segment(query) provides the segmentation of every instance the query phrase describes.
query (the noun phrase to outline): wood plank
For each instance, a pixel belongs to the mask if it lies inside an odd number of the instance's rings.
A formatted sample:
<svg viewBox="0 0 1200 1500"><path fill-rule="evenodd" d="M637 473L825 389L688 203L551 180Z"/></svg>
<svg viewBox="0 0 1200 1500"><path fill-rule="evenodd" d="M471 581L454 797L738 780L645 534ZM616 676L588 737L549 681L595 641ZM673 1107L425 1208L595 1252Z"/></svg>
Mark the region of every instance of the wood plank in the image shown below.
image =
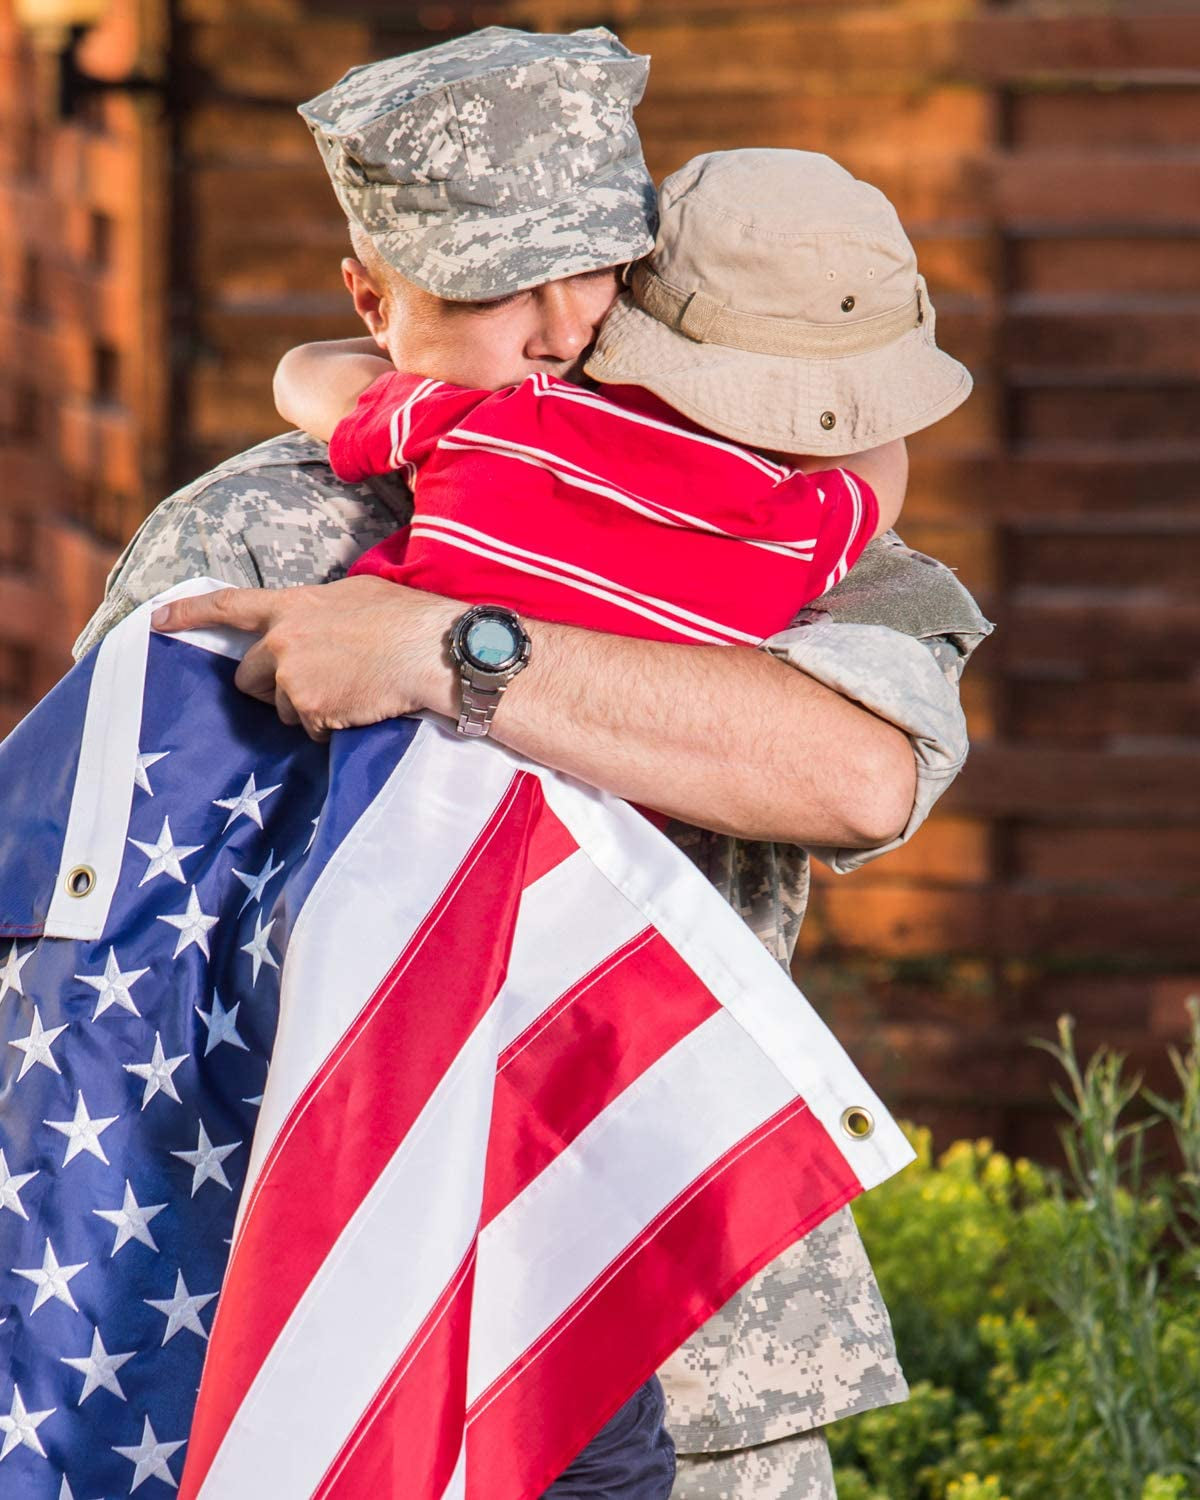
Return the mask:
<svg viewBox="0 0 1200 1500"><path fill-rule="evenodd" d="M1200 386L1182 380L1172 383L1156 378L1137 384L1114 377L1109 383L1093 388L1072 385L1018 384L1014 378L1010 410L1014 439L1020 444L1137 444L1193 445L1200 430Z"/></svg>
<svg viewBox="0 0 1200 1500"><path fill-rule="evenodd" d="M822 889L822 900L802 927L800 945L803 953L872 953L879 957L913 958L972 953L1046 962L1054 959L1151 961L1161 969L1176 965L1200 966L1200 931L1193 897L1129 888L1121 893L1004 886L975 890L944 891L906 883L880 884L852 889L844 882Z"/></svg>
<svg viewBox="0 0 1200 1500"><path fill-rule="evenodd" d="M959 64L971 77L983 81L1012 81L1064 75L1094 80L1099 76L1119 80L1160 70L1176 78L1186 70L1200 69L1200 16L1156 5L1127 4L1086 14L1054 14L1028 8L1006 12L984 12L964 20L959 31Z"/></svg>
<svg viewBox="0 0 1200 1500"><path fill-rule="evenodd" d="M661 147L693 140L699 128L725 147L734 142L740 147L791 147L832 154L840 160L851 155L929 158L985 149L994 137L996 101L986 92L929 85L884 94L864 87L855 73L843 78L841 87L807 76L805 87L767 96L754 87L743 93L710 93L704 73L694 73L689 94L658 90L658 58L653 61L646 97L635 114L642 139Z"/></svg>
<svg viewBox="0 0 1200 1500"><path fill-rule="evenodd" d="M231 308L211 305L201 311L196 328L210 361L215 359L230 369L238 365L245 371L266 371L267 383L281 354L294 344L307 341L352 337L363 331L345 294L330 296L295 297Z"/></svg>
<svg viewBox="0 0 1200 1500"><path fill-rule="evenodd" d="M185 188L187 213L204 237L227 242L273 243L290 235L323 243L335 228L339 237L344 237L345 218L337 204L326 175L315 153L304 165L230 166L226 164L200 166L190 173Z"/></svg>
<svg viewBox="0 0 1200 1500"><path fill-rule="evenodd" d="M1082 237L1065 235L1011 239L1008 244L1012 282L1017 291L1053 294L1140 294L1195 293L1197 284L1195 237L1130 233L1125 236Z"/></svg>
<svg viewBox="0 0 1200 1500"><path fill-rule="evenodd" d="M1056 671L1069 670L1111 680L1193 666L1200 653L1200 603L1166 599L1137 592L1116 595L1102 588L1083 590L1023 590L991 606L999 627L988 643L988 669L1016 678L1045 677Z"/></svg>
<svg viewBox="0 0 1200 1500"><path fill-rule="evenodd" d="M1145 523L1106 527L1101 531L1088 531L1083 522L1073 529L1032 528L1012 533L1008 542L1006 562L1009 587L1111 588L1113 608L1119 608L1124 589L1153 588L1161 597L1194 598L1200 573L1200 517L1153 525Z"/></svg>
<svg viewBox="0 0 1200 1500"><path fill-rule="evenodd" d="M1200 741L1185 750L1140 753L1062 748L1029 748L1000 744L975 744L963 771L943 799L944 810L960 815L991 818L1024 818L1042 823L1069 822L1073 824L1101 818L1124 824L1156 819L1169 824L1200 823L1200 745Z"/></svg>
<svg viewBox="0 0 1200 1500"><path fill-rule="evenodd" d="M997 157L993 176L994 208L1000 222L1012 233L1044 232L1051 227L1127 233L1134 225L1143 232L1154 230L1184 232L1200 228L1200 152L1182 148L1168 154L1110 151L1013 152Z"/></svg>
<svg viewBox="0 0 1200 1500"><path fill-rule="evenodd" d="M1200 376L1200 295L1185 296L1117 296L1111 292L1086 298L1078 294L1058 296L1018 296L1007 302L997 353L1010 378L1030 383L1051 376L1090 386L1110 378L1162 378L1193 380ZM1195 274L1195 287L1200 287L1200 273Z"/></svg>
<svg viewBox="0 0 1200 1500"><path fill-rule="evenodd" d="M261 23L230 16L219 23L198 22L189 29L189 65L203 74L209 90L294 105L329 88L349 69L371 59L376 52L368 28L356 21L346 20L344 10L337 19L310 17L300 23Z"/></svg>
<svg viewBox="0 0 1200 1500"><path fill-rule="evenodd" d="M1194 826L1122 827L1041 824L1014 829L1009 846L1013 872L1018 877L1071 885L1077 889L1127 886L1133 882L1165 889L1183 884L1194 889L1200 881L1200 833Z"/></svg>
<svg viewBox="0 0 1200 1500"><path fill-rule="evenodd" d="M1179 662L1173 674L1080 681L1014 681L1007 694L1009 728L1014 738L1050 741L1100 749L1115 738L1150 740L1194 736L1200 723L1200 680L1188 662Z"/></svg>
<svg viewBox="0 0 1200 1500"><path fill-rule="evenodd" d="M1047 147L1055 149L1076 148L1174 148L1181 142L1200 140L1200 87L1183 84L1156 86L1149 83L1110 87L1085 86L1076 89L1014 91L1008 100L1007 125L1009 142L1016 149Z"/></svg>
<svg viewBox="0 0 1200 1500"><path fill-rule="evenodd" d="M1135 456L1126 447L1105 442L1092 446L1062 446L1037 452L998 455L985 452L962 457L941 458L923 453L918 439L909 442L912 462L907 507L932 516L982 516L1018 526L1037 520L1112 515L1151 518L1200 512L1200 441L1188 456L1165 456L1160 448L1141 445Z"/></svg>

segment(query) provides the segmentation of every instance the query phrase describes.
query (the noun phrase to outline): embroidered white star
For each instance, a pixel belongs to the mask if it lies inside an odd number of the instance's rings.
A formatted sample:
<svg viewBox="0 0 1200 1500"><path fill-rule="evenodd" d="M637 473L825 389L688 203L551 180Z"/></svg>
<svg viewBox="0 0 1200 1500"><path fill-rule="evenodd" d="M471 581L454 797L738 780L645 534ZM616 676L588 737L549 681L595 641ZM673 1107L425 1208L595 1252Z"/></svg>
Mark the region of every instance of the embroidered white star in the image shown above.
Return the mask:
<svg viewBox="0 0 1200 1500"><path fill-rule="evenodd" d="M311 848L316 838L319 827L320 815L312 820L312 826L313 830L303 852L308 852Z"/></svg>
<svg viewBox="0 0 1200 1500"><path fill-rule="evenodd" d="M181 1272L177 1271L177 1278L174 1296L169 1299L144 1299L147 1304L166 1315L167 1323L162 1342L163 1346L182 1328L188 1329L207 1341L208 1335L199 1318L199 1313L218 1293L190 1295Z"/></svg>
<svg viewBox="0 0 1200 1500"><path fill-rule="evenodd" d="M212 1144L202 1123L200 1121L197 1148L193 1151L174 1151L170 1153L194 1167L191 1193L193 1197L204 1182L211 1179L227 1190L232 1190L222 1167L223 1161L243 1143L239 1140L219 1147Z"/></svg>
<svg viewBox="0 0 1200 1500"><path fill-rule="evenodd" d="M146 871L139 882L139 888L161 874L166 874L171 878L181 883L187 883L180 863L183 859L200 850L204 846L176 846L169 825L169 818L164 817L157 844L148 844L132 838L127 840L141 851L149 860Z"/></svg>
<svg viewBox="0 0 1200 1500"><path fill-rule="evenodd" d="M30 1311L30 1315L52 1298L62 1302L75 1311L79 1311L69 1287L69 1281L90 1263L86 1262L73 1265L60 1265L51 1242L47 1237L41 1268L13 1269L15 1274L32 1282L37 1288Z"/></svg>
<svg viewBox="0 0 1200 1500"><path fill-rule="evenodd" d="M99 1141L99 1135L120 1117L118 1116L93 1119L89 1116L82 1091L78 1095L74 1116L71 1121L56 1121L46 1120L42 1122L67 1137L67 1146L63 1162L64 1166L81 1152L87 1151L108 1166L109 1162Z"/></svg>
<svg viewBox="0 0 1200 1500"><path fill-rule="evenodd" d="M256 914L254 935L250 942L242 946L240 950L250 955L253 963L252 985L256 984L262 964L278 970L278 963L270 951L268 945L270 933L275 923L274 918L264 926L260 912Z"/></svg>
<svg viewBox="0 0 1200 1500"><path fill-rule="evenodd" d="M279 789L281 784L258 790L256 788L255 776L252 772L239 795L225 799L214 799L213 805L230 811L223 831L228 830L239 816L245 816L255 823L261 830L263 826L260 804L269 796Z"/></svg>
<svg viewBox="0 0 1200 1500"><path fill-rule="evenodd" d="M145 1417L142 1439L139 1445L113 1447L113 1451L133 1462L135 1466L131 1495L148 1478L156 1477L165 1481L173 1488L178 1488L177 1482L168 1467L168 1460L187 1441L160 1442L155 1434L149 1417Z"/></svg>
<svg viewBox="0 0 1200 1500"><path fill-rule="evenodd" d="M18 1387L14 1384L12 1404L8 1415L0 1415L0 1429L4 1434L3 1443L0 1447L0 1462L19 1446L24 1445L42 1457L47 1457L35 1430L58 1408L53 1408L39 1412L27 1412Z"/></svg>
<svg viewBox="0 0 1200 1500"><path fill-rule="evenodd" d="M261 902L264 889L271 879L283 869L284 861L273 864L274 850L271 850L267 860L258 874L253 876L237 870L231 870L232 875L247 887L248 893L239 910L239 917L252 902Z"/></svg>
<svg viewBox="0 0 1200 1500"><path fill-rule="evenodd" d="M204 1056L212 1052L221 1042L226 1042L242 1050L249 1050L246 1044L236 1030L236 1017L241 1003L235 1003L228 1012L223 1008L218 994L214 988L211 1011L206 1012L195 1006L197 1014L205 1025L208 1033Z"/></svg>
<svg viewBox="0 0 1200 1500"><path fill-rule="evenodd" d="M148 1227L149 1221L166 1208L166 1204L142 1207L138 1204L128 1178L125 1183L122 1208L115 1210L92 1209L95 1215L113 1224L117 1229L110 1258L132 1239L136 1239L158 1253L158 1247Z"/></svg>
<svg viewBox="0 0 1200 1500"><path fill-rule="evenodd" d="M149 971L148 967L133 971L121 972L114 948L110 948L103 975L74 975L75 979L92 987L99 993L92 1021L99 1019L113 1005L119 1006L136 1017L140 1017L140 1013L130 993L132 986Z"/></svg>
<svg viewBox="0 0 1200 1500"><path fill-rule="evenodd" d="M37 1171L19 1175L11 1173L6 1162L4 1150L0 1147L0 1210L9 1209L28 1221L28 1215L20 1200L19 1194L24 1185L38 1175Z"/></svg>
<svg viewBox="0 0 1200 1500"><path fill-rule="evenodd" d="M35 1003L31 1033L23 1038L11 1040L9 1045L23 1051L24 1057L17 1078L18 1083L35 1064L40 1064L57 1073L61 1072L50 1050L55 1039L67 1029L66 1025L48 1029L43 1028L38 1007Z"/></svg>
<svg viewBox="0 0 1200 1500"><path fill-rule="evenodd" d="M8 957L0 971L0 1001L2 1001L11 989L19 996L24 996L21 980L21 970L33 955L35 949L31 948L22 955L18 954L17 945L15 941L11 945Z"/></svg>
<svg viewBox="0 0 1200 1500"><path fill-rule="evenodd" d="M136 1351L110 1355L105 1349L98 1327L93 1332L91 1350L87 1357L61 1357L61 1362L83 1374L85 1380L76 1406L81 1406L94 1391L102 1387L111 1392L123 1401L127 1400L116 1374L120 1367L135 1355Z"/></svg>
<svg viewBox="0 0 1200 1500"><path fill-rule="evenodd" d="M208 933L217 923L218 919L202 913L195 886L192 885L185 911L180 914L156 917L161 921L178 929L180 934L172 957L176 958L192 944L198 946L206 958L211 958L208 942Z"/></svg>
<svg viewBox="0 0 1200 1500"><path fill-rule="evenodd" d="M138 753L134 776L135 786L144 790L153 798L154 793L147 774L149 768L165 758L171 752L160 752L156 753Z"/></svg>
<svg viewBox="0 0 1200 1500"><path fill-rule="evenodd" d="M61 1485L58 1500L75 1500L66 1477L64 1474Z"/></svg>
<svg viewBox="0 0 1200 1500"><path fill-rule="evenodd" d="M187 1058L187 1054L169 1059L165 1057L160 1035L157 1031L151 1060L142 1064L123 1064L124 1070L145 1080L145 1087L141 1107L142 1111L159 1091L163 1092L171 1099L178 1103L182 1102L173 1082L173 1073Z"/></svg>

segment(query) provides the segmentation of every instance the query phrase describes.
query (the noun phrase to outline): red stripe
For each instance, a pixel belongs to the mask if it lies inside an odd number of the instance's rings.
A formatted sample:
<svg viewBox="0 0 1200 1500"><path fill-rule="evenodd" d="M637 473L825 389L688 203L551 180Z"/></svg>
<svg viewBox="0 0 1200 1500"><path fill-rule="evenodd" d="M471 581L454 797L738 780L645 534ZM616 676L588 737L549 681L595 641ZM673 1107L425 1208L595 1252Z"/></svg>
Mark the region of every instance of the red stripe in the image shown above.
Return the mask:
<svg viewBox="0 0 1200 1500"><path fill-rule="evenodd" d="M622 1091L685 1036L721 1007L661 934L652 930L637 935L569 990L504 1051L500 1059L489 1140L482 1223L488 1223L610 1104Z"/></svg>
<svg viewBox="0 0 1200 1500"><path fill-rule="evenodd" d="M205 1362L180 1495L185 1500L198 1492L225 1434L262 1363L315 1274L498 991L504 979L522 884L524 846L543 799L539 780L519 772L447 886L388 975L292 1109L258 1177L230 1262ZM311 1192L311 1162L328 1164L322 1193ZM429 1006L423 996L454 996L457 1003Z"/></svg>
<svg viewBox="0 0 1200 1500"><path fill-rule="evenodd" d="M524 883L526 888L578 850L578 844L566 827L548 805L543 803L529 838L525 861Z"/></svg>
<svg viewBox="0 0 1200 1500"><path fill-rule="evenodd" d="M540 1495L641 1383L754 1273L861 1191L861 1186L810 1110L798 1103L783 1110L714 1165L640 1236L631 1251L498 1381L476 1401L468 1415L469 1494L523 1500Z"/></svg>
<svg viewBox="0 0 1200 1500"><path fill-rule="evenodd" d="M468 1256L420 1328L403 1360L397 1364L347 1438L311 1500L362 1500L366 1497L432 1497L440 1497L451 1478L460 1453L465 1421L468 1352L477 1242L473 1240Z"/></svg>

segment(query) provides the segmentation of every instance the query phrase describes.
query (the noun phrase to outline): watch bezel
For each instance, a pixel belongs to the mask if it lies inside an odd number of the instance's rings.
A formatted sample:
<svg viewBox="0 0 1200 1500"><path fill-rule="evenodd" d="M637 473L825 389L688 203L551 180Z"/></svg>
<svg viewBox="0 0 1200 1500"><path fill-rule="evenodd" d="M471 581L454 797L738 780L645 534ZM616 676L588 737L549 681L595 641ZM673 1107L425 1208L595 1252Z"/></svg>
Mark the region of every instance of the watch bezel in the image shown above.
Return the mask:
<svg viewBox="0 0 1200 1500"><path fill-rule="evenodd" d="M472 607L456 620L450 633L450 651L456 664L486 678L502 679L510 677L521 670L529 659L531 641L517 614L505 606L482 604ZM510 629L516 642L513 654L500 663L485 663L472 653L467 642L468 633L475 624L486 619L498 620Z"/></svg>

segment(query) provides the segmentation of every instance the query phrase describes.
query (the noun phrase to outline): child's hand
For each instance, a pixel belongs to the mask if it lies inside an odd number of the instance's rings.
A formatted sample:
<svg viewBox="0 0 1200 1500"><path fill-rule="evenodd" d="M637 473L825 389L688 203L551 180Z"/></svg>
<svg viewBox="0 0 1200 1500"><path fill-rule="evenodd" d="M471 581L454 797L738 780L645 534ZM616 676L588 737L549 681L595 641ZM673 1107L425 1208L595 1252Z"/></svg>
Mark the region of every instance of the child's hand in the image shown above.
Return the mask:
<svg viewBox="0 0 1200 1500"><path fill-rule="evenodd" d="M327 442L338 422L352 411L359 396L382 374L393 368L390 362L379 355L378 347L370 337L301 345L288 351L278 363L273 382L273 393L277 410L288 421L319 439Z"/></svg>

